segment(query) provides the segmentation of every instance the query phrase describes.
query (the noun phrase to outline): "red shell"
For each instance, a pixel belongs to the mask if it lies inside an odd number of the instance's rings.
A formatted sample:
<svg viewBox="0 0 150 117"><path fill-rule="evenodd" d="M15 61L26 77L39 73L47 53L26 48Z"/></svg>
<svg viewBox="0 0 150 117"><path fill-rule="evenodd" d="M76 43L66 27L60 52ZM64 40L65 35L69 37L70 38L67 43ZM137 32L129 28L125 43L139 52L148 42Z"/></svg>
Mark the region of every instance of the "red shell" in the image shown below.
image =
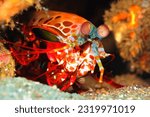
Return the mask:
<svg viewBox="0 0 150 117"><path fill-rule="evenodd" d="M70 43L71 38L77 39L75 37L81 34L80 31L81 25L85 22L87 22L87 20L75 14L62 12L54 11L39 11L35 13L29 24L29 27L33 29L34 28L38 28L43 29L59 37L60 38L60 42L68 42Z"/></svg>

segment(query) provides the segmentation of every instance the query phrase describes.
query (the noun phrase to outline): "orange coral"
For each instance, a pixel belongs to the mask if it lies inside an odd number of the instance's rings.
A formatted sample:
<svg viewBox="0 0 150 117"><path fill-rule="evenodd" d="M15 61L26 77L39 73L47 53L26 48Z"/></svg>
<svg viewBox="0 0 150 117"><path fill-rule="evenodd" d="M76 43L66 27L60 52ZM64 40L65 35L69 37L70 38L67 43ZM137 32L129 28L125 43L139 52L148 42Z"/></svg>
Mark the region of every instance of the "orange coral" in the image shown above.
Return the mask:
<svg viewBox="0 0 150 117"><path fill-rule="evenodd" d="M0 0L0 12L1 10L0 15L0 21L8 21L6 22L10 21L10 18L18 13L23 10L29 7L30 6L34 5L33 4L38 2L38 0Z"/></svg>
<svg viewBox="0 0 150 117"><path fill-rule="evenodd" d="M149 20L150 18L150 0L118 0L118 2L114 3L111 5L111 9L108 11L106 11L104 16L105 22L110 28L113 32L115 37L116 43L117 46L120 52L121 57L125 60L129 62L130 66L130 68L134 68L131 70L134 70L142 72L142 71L150 73L150 63L149 65L150 61L149 56L144 56L146 55L150 55L150 51L149 53L150 48L149 43L150 45L150 32L149 34L150 24Z"/></svg>

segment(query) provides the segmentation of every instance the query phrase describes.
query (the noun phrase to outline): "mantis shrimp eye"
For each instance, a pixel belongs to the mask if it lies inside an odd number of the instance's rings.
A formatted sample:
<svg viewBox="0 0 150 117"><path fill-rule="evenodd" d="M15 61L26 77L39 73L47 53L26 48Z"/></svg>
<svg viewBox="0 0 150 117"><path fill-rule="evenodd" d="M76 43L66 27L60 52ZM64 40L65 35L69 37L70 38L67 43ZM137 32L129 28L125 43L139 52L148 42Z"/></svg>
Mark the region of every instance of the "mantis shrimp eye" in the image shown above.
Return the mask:
<svg viewBox="0 0 150 117"><path fill-rule="evenodd" d="M91 23L89 22L84 22L81 27L81 33L84 35L89 35L89 34L91 31Z"/></svg>
<svg viewBox="0 0 150 117"><path fill-rule="evenodd" d="M100 25L97 29L97 36L100 37L104 38L104 37L108 36L109 32L109 29L107 25Z"/></svg>

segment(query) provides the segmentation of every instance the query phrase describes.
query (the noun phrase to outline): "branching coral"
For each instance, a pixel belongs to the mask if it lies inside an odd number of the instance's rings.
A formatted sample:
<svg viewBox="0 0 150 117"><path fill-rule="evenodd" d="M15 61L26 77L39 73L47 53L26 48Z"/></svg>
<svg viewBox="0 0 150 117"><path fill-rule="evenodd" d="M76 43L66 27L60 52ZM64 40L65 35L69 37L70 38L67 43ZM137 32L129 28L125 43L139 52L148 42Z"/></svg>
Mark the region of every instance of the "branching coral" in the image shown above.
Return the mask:
<svg viewBox="0 0 150 117"><path fill-rule="evenodd" d="M112 3L111 8L110 10L105 12L104 19L105 19L105 23L109 25L110 29L114 32L114 34L118 49L119 49L121 57L125 60L129 62L131 70L135 70L139 72L146 72L150 73L150 47L148 46L150 43L150 31L149 33L150 25L150 21L149 23L150 15L150 0L118 0L118 2L114 3Z"/></svg>

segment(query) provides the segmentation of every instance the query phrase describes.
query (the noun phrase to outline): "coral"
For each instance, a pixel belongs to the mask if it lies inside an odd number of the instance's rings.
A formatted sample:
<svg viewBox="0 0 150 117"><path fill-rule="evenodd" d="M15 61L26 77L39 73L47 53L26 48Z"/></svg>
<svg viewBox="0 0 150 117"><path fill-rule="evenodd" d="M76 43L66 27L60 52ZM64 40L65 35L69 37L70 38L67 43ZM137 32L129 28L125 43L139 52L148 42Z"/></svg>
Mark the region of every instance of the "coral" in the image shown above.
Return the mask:
<svg viewBox="0 0 150 117"><path fill-rule="evenodd" d="M113 32L114 34L118 49L119 49L121 57L125 60L129 62L130 69L131 71L135 71L139 73L143 72L147 72L150 73L150 46L149 48L150 40L150 32L149 34L150 24L149 20L150 18L150 0L118 0L117 2L113 3L112 2L111 9L106 11L104 17L105 22Z"/></svg>
<svg viewBox="0 0 150 117"><path fill-rule="evenodd" d="M139 85L133 85L125 87L118 89L112 89L105 91L101 89L101 92L84 92L80 94L63 92L59 90L56 86L50 87L46 85L44 85L38 82L34 82L26 79L22 77L16 77L12 79L5 79L1 80L0 85L0 98L1 100L5 99L24 100L35 100L33 99L40 100L46 100L44 99L51 100L83 100L87 99L104 100L113 100L118 99L127 100L127 99L131 100L131 99L135 100L140 100L145 99L149 100L150 98L150 87L146 87L142 85L138 84ZM126 77L125 75L124 78Z"/></svg>
<svg viewBox="0 0 150 117"><path fill-rule="evenodd" d="M34 5L32 4L37 4L38 7L39 5L39 0L0 0L0 12L1 10L0 15L0 21L4 21L9 22L11 17L17 14L25 9L29 8L27 7Z"/></svg>
<svg viewBox="0 0 150 117"><path fill-rule="evenodd" d="M20 99L24 100L29 99L34 99L38 100L42 99L57 100L67 100L83 99L87 99L77 94L71 94L63 92L60 91L56 86L50 87L46 85L41 84L38 82L34 82L21 77L16 77L18 78L8 79L1 80L0 85L0 99Z"/></svg>
<svg viewBox="0 0 150 117"><path fill-rule="evenodd" d="M6 49L2 43L0 43L0 79L8 77L13 77L15 74L15 64L14 60L11 55L10 51Z"/></svg>

